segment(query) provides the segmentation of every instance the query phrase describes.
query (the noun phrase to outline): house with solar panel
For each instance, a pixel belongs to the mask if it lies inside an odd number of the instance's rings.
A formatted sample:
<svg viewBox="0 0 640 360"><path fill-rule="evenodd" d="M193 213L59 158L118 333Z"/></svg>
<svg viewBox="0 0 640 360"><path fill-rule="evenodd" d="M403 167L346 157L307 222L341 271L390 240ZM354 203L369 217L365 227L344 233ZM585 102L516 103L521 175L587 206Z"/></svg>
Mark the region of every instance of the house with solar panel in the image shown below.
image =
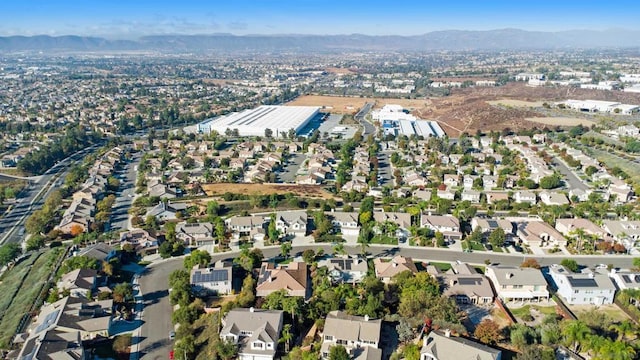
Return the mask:
<svg viewBox="0 0 640 360"><path fill-rule="evenodd" d="M35 321L25 333L19 334L14 338L14 343L23 345L18 354L14 354L11 358L24 359L83 359L84 354L83 343L96 339L109 337L112 320L112 314L113 300L93 301L76 297L66 297L53 303L44 305Z"/></svg>
<svg viewBox="0 0 640 360"><path fill-rule="evenodd" d="M614 282L619 290L634 289L640 289L640 271L620 271L613 268L608 275Z"/></svg>
<svg viewBox="0 0 640 360"><path fill-rule="evenodd" d="M231 310L222 321L222 329L220 332L221 339L238 345L238 358L241 360L269 360L274 359L277 351L278 342L283 326L283 311L279 310L272 310L237 308Z"/></svg>
<svg viewBox="0 0 640 360"><path fill-rule="evenodd" d="M366 259L357 255L342 255L340 256L335 256L319 262L318 267L327 267L327 273L329 278L333 284L339 284L344 283L353 284L360 283L366 275L368 271L368 265Z"/></svg>
<svg viewBox="0 0 640 360"><path fill-rule="evenodd" d="M577 273L573 273L561 265L555 264L549 267L549 273L554 285L557 289L557 293L563 297L568 304L575 305L595 305L612 304L614 299L616 288L611 279L605 274L586 269L585 272Z"/></svg>
<svg viewBox="0 0 640 360"><path fill-rule="evenodd" d="M190 283L194 292L199 293L230 294L232 291L232 266L229 262L217 261L212 267L202 268L194 267L190 273Z"/></svg>

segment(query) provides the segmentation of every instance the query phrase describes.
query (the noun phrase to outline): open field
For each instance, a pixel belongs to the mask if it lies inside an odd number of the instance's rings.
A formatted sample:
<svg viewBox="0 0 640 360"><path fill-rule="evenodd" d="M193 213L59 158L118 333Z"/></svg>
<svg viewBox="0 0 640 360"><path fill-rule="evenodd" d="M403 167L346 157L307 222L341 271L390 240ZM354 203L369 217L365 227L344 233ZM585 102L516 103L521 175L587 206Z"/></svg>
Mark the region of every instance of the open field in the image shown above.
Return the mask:
<svg viewBox="0 0 640 360"><path fill-rule="evenodd" d="M588 126L588 127L595 124L595 122L590 120L580 118L566 117L535 117L531 118L526 118L525 120L546 125L553 126L575 126L579 125Z"/></svg>
<svg viewBox="0 0 640 360"><path fill-rule="evenodd" d="M208 196L219 196L228 192L237 194L258 195L284 194L291 193L298 196L312 198L331 199L335 197L321 186L309 185L275 184L255 184L233 183L217 183L215 184L206 184L201 186Z"/></svg>
<svg viewBox="0 0 640 360"><path fill-rule="evenodd" d="M526 101L511 99L499 99L501 100L487 101L488 104L496 106L517 107L527 108L536 107L540 107L544 104L542 101Z"/></svg>
<svg viewBox="0 0 640 360"><path fill-rule="evenodd" d="M38 296L43 286L52 272L57 260L64 252L64 248L56 248L43 254L31 265L28 260L16 266L12 271L16 270L20 271L20 267L24 265L29 271L22 286L7 309L5 315L0 323L0 346L6 345L11 339L23 315L27 313ZM7 276L7 281L3 281L2 287L6 282L8 287L12 286Z"/></svg>
<svg viewBox="0 0 640 360"><path fill-rule="evenodd" d="M331 113L342 114L354 114L368 102L375 102L374 108L380 108L387 104L398 104L410 110L423 107L427 102L423 99L405 99L383 98L371 98L349 97L318 95L304 95L286 104L290 106L318 106L323 107L323 110Z"/></svg>
<svg viewBox="0 0 640 360"><path fill-rule="evenodd" d="M592 154L590 155L594 157L600 162L605 164L608 168L618 167L628 174L633 182L637 185L640 184L640 167L636 162L622 158L614 154L595 148L589 148L588 151Z"/></svg>

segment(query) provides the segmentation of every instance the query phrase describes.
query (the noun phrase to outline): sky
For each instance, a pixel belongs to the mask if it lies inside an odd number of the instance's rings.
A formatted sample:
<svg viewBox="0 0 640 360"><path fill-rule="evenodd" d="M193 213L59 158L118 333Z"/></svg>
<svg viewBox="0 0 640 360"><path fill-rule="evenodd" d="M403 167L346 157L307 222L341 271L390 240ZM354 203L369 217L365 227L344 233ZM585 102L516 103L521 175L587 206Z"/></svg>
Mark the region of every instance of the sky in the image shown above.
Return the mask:
<svg viewBox="0 0 640 360"><path fill-rule="evenodd" d="M640 30L640 1L564 0L516 0L504 1L482 0L435 1L427 0L234 0L1 0L0 13L0 36L17 35L66 35L99 36L115 39L135 39L141 36L156 34L196 34L229 33L240 35L253 34L321 34L417 35L440 30L486 30L508 28L539 31L558 31L578 29L604 30L614 28L619 29Z"/></svg>

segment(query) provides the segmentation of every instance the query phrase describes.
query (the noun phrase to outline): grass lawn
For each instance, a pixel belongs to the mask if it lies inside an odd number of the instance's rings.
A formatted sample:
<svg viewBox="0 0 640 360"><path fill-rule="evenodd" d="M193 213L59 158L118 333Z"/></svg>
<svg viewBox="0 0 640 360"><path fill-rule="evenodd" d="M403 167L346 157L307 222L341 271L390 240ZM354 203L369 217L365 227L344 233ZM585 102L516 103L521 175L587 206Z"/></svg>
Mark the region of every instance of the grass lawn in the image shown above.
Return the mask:
<svg viewBox="0 0 640 360"><path fill-rule="evenodd" d="M462 247L463 249L467 249L469 244L471 245L471 249L477 251L484 251L486 250L484 246L481 243L473 241L463 241L462 243Z"/></svg>
<svg viewBox="0 0 640 360"><path fill-rule="evenodd" d="M520 308L516 308L510 307L509 309L515 317L522 318L522 316L530 314L530 309L536 309L542 314L547 315L552 314L556 314L555 306L549 306L545 307L533 305L526 305Z"/></svg>
<svg viewBox="0 0 640 360"><path fill-rule="evenodd" d="M32 305L38 296L43 286L52 272L56 262L60 256L64 253L64 249L60 248L55 248L42 255L33 263L21 289L17 292L13 301L6 311L5 315L0 323L0 346L8 344L21 320L22 316L30 310Z"/></svg>
<svg viewBox="0 0 640 360"><path fill-rule="evenodd" d="M29 258L22 261L9 271L5 272L0 283L0 294L4 294L0 299L0 314L5 314L13 299L13 296L20 285L24 277L29 271L30 267L37 258L37 254L32 254Z"/></svg>
<svg viewBox="0 0 640 360"><path fill-rule="evenodd" d="M452 267L451 263L441 262L429 262L429 265L433 265L434 266L439 270L443 272L450 270Z"/></svg>
<svg viewBox="0 0 640 360"><path fill-rule="evenodd" d="M372 237L371 243L374 244L379 244L394 245L398 245L398 240L399 239L386 236L377 236L379 235Z"/></svg>

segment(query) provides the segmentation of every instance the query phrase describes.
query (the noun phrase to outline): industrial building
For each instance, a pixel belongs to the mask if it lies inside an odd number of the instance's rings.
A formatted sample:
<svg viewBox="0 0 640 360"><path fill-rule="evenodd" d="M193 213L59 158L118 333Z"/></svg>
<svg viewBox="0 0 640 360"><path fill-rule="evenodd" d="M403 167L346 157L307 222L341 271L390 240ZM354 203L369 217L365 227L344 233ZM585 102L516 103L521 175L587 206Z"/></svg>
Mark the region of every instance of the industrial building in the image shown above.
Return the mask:
<svg viewBox="0 0 640 360"><path fill-rule="evenodd" d="M319 115L319 107L305 106L293 106L263 105L254 109L246 110L211 119L208 119L198 124L197 129L199 133L207 133L214 131L220 134L225 134L228 130L233 131L237 130L240 136L265 136L266 129L271 129L274 138L279 138L288 133L291 129L295 130L296 134L300 135L303 128Z"/></svg>
<svg viewBox="0 0 640 360"><path fill-rule="evenodd" d="M593 100L567 100L562 102L556 103L556 107L562 105L569 109L571 109L582 112L595 113L601 112L602 113L606 113L626 115L630 115L640 111L640 106L636 105L624 104L616 102Z"/></svg>
<svg viewBox="0 0 640 360"><path fill-rule="evenodd" d="M384 135L393 135L391 136L404 135L409 136L414 135L426 137L432 136L439 137L444 135L444 132L437 122L418 119L413 115L408 113L399 105L385 105L382 109L372 112L372 119L381 123Z"/></svg>

